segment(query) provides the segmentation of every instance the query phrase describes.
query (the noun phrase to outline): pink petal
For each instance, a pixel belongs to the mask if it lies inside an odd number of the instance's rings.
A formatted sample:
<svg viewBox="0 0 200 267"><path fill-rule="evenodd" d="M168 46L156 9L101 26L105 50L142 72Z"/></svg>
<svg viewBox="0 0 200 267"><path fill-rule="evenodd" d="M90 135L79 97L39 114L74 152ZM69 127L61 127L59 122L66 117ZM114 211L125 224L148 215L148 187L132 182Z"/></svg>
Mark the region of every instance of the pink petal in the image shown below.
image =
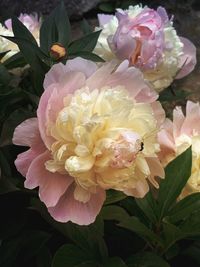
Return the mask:
<svg viewBox="0 0 200 267"><path fill-rule="evenodd" d="M181 37L180 38L184 45L183 51L183 55L181 56L179 64L179 68L181 68L181 69L178 73L176 77L176 79L178 79L182 78L187 75L191 72L192 72L196 64L196 48L193 44L192 42L185 38Z"/></svg>
<svg viewBox="0 0 200 267"><path fill-rule="evenodd" d="M65 76L67 72L80 72L85 75L86 78L90 77L97 69L97 65L93 62L90 61L79 57L76 58L71 60L68 60L66 64L67 65L60 63L53 65L49 72L45 75L44 86L45 90L46 89L51 85L54 83L60 83L60 82Z"/></svg>
<svg viewBox="0 0 200 267"><path fill-rule="evenodd" d="M185 119L185 117L182 111L181 107L176 107L173 111L173 132L174 138L176 138L181 135L181 130L183 123Z"/></svg>
<svg viewBox="0 0 200 267"><path fill-rule="evenodd" d="M131 96L138 102L151 102L155 100L158 96L158 95L144 80L143 75L140 70L134 67L129 67L128 69L121 71L118 69L115 73L111 74L107 81L106 81L105 85L114 87L120 85L124 86L126 90L128 90Z"/></svg>
<svg viewBox="0 0 200 267"><path fill-rule="evenodd" d="M38 126L38 119L36 118L32 118L26 120L17 126L14 132L13 139L14 140L12 140L15 145L27 146L32 147L30 146L34 145L38 143L41 143L41 139Z"/></svg>
<svg viewBox="0 0 200 267"><path fill-rule="evenodd" d="M85 84L85 77L84 73L71 71L72 72L66 72L65 75L60 78L59 84L54 83L47 88L41 96L37 112L37 114L41 136L43 140L43 141L48 148L50 148L51 144L52 144L53 140L50 136L47 136L47 131L46 127L47 127L49 123L54 123L59 111L64 107L64 101L63 103L64 97L65 97L71 94L76 90L82 88Z"/></svg>
<svg viewBox="0 0 200 267"><path fill-rule="evenodd" d="M194 103L190 101L187 101L186 110L186 116L181 128L181 133L183 133L188 135L192 135L195 133L193 132L200 133L200 123L199 125L200 118L200 107L199 103Z"/></svg>
<svg viewBox="0 0 200 267"><path fill-rule="evenodd" d="M163 108L162 107L161 103L158 101L154 101L156 102L151 103L151 106L153 110L155 118L156 118L158 126L159 127L164 123L165 117L165 112Z"/></svg>
<svg viewBox="0 0 200 267"><path fill-rule="evenodd" d="M40 99L39 105L37 111L38 122L41 136L42 139L47 148L50 148L50 146L53 141L53 140L51 137L47 136L46 131L46 110L48 103L48 101L51 95L53 90L56 90L55 84L54 84L50 86L49 85L48 90L45 90Z"/></svg>
<svg viewBox="0 0 200 267"><path fill-rule="evenodd" d="M30 166L30 165L35 158L43 152L44 152L44 148L39 146L38 146L34 149L32 149L32 148L27 151L22 153L18 155L16 160L15 161L15 165L18 171L25 177L27 173L28 169Z"/></svg>
<svg viewBox="0 0 200 267"><path fill-rule="evenodd" d="M65 69L65 65L61 63L60 63L53 65L49 71L49 72L46 73L43 85L44 87L44 89L46 89L51 85L55 83L59 83L60 78L63 77L66 72Z"/></svg>
<svg viewBox="0 0 200 267"><path fill-rule="evenodd" d="M148 164L151 174L152 177L159 176L160 178L164 178L165 176L165 174L163 166L162 167L161 163L158 158L149 157L147 158L146 159L146 160Z"/></svg>
<svg viewBox="0 0 200 267"><path fill-rule="evenodd" d="M90 199L87 203L83 203L78 201L74 199L74 185L71 185L69 188L59 201L57 205L54 207L48 208L49 212L54 219L60 222L66 222L71 221L74 223L81 225L86 225L90 224L94 222L96 217L100 211L106 196L105 191L101 189L97 189L97 190L96 194L91 194L91 198Z"/></svg>
<svg viewBox="0 0 200 267"><path fill-rule="evenodd" d="M165 156L166 155L175 152L175 143L173 135L173 122L168 119L166 119L162 127L162 129L158 134L158 141L160 145L161 150L159 153L159 158L162 160Z"/></svg>
<svg viewBox="0 0 200 267"><path fill-rule="evenodd" d="M112 15L100 14L96 15L98 16L99 26L102 27L106 24L109 23L114 16Z"/></svg>
<svg viewBox="0 0 200 267"><path fill-rule="evenodd" d="M29 168L26 176L25 187L31 189L36 187L39 186L39 195L40 199L44 202L47 207L51 207L55 206L61 197L73 181L73 178L67 175L63 175L58 173L52 173L48 171L45 167L45 162L50 159L50 153L47 151L35 158Z"/></svg>
<svg viewBox="0 0 200 267"><path fill-rule="evenodd" d="M98 69L93 75L86 80L86 86L88 86L90 90L95 90L93 89L99 88L99 89L105 86L106 82L110 77L111 73L116 66L117 62L117 61L114 60L108 63L103 64L103 66Z"/></svg>

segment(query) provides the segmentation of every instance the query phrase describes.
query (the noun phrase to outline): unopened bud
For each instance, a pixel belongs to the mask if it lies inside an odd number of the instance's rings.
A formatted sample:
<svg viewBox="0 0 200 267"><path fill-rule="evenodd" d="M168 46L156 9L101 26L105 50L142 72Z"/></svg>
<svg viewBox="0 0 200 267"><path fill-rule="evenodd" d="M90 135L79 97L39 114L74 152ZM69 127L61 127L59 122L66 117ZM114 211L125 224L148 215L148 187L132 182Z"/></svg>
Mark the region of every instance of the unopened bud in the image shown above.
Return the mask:
<svg viewBox="0 0 200 267"><path fill-rule="evenodd" d="M53 58L55 60L61 60L65 58L67 54L66 48L63 45L59 43L56 43L52 45L50 50L50 54L51 58Z"/></svg>

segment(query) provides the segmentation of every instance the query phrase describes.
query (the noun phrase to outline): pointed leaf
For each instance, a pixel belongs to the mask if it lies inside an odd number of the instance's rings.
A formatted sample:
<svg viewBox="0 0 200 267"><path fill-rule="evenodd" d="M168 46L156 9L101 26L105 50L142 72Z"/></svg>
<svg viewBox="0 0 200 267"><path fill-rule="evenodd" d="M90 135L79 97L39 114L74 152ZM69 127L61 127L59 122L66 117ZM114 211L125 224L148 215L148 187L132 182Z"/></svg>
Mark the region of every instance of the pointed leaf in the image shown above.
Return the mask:
<svg viewBox="0 0 200 267"><path fill-rule="evenodd" d="M92 52L94 49L98 40L99 36L101 32L102 31L95 31L97 32L93 32L89 34L88 34L81 38L72 42L68 48L68 51L69 55L81 51L85 51Z"/></svg>
<svg viewBox="0 0 200 267"><path fill-rule="evenodd" d="M171 206L176 200L177 198L180 194L191 174L192 157L191 148L191 147L184 152L180 155L174 160L168 164L165 170L165 175L166 173L165 179L161 181L159 191L158 197L159 213L159 217L161 218L165 215L166 215L168 211Z"/></svg>

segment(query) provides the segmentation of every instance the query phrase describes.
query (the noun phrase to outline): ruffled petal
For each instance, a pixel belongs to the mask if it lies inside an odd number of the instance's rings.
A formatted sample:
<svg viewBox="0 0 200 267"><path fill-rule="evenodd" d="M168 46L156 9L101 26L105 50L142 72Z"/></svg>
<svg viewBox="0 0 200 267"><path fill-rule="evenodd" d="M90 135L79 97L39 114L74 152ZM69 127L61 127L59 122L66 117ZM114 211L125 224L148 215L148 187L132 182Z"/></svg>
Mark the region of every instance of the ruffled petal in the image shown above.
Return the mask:
<svg viewBox="0 0 200 267"><path fill-rule="evenodd" d="M185 38L181 37L180 38L181 40L184 45L183 50L183 54L180 59L179 66L180 70L175 78L178 79L182 78L187 75L191 72L192 72L196 64L196 48L192 42Z"/></svg>
<svg viewBox="0 0 200 267"><path fill-rule="evenodd" d="M61 80L65 77L67 72L80 72L85 75L85 78L87 78L91 76L97 69L97 65L95 63L85 59L78 57L77 58L70 60L67 61L66 65L60 63L53 65L49 72L45 75L44 84L44 88L46 89L51 85L55 83L60 83Z"/></svg>
<svg viewBox="0 0 200 267"><path fill-rule="evenodd" d="M40 131L39 133L38 123L38 119L36 118L32 118L26 120L17 126L14 132L13 139L13 144L18 145L31 147L31 146L41 142Z"/></svg>
<svg viewBox="0 0 200 267"><path fill-rule="evenodd" d="M90 224L94 222L96 217L100 211L106 196L105 191L101 189L97 189L97 191L95 194L91 194L90 200L86 203L85 203L75 200L74 195L74 189L76 188L72 184L69 188L59 201L57 205L48 209L49 212L54 219L61 222L66 222L70 221L77 224L82 225L86 225Z"/></svg>
<svg viewBox="0 0 200 267"><path fill-rule="evenodd" d="M65 192L69 186L73 181L73 178L67 175L63 175L58 173L52 173L48 171L45 167L45 162L49 160L50 158L50 153L47 151L37 157L31 164L29 168L26 176L25 187L31 189L35 188L35 187L39 186L39 195L40 199L44 202L47 207L51 207L55 206L61 197Z"/></svg>

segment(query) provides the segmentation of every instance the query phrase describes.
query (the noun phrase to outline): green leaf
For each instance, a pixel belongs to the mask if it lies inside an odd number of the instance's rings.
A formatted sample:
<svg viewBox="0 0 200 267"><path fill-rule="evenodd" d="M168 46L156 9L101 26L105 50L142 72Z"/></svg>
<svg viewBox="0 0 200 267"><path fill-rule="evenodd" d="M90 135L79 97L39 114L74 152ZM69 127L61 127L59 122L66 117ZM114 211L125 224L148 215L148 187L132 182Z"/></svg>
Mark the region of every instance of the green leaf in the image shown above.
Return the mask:
<svg viewBox="0 0 200 267"><path fill-rule="evenodd" d="M128 258L126 262L128 266L129 267L170 267L170 265L163 259L157 255L153 253L149 252L140 252L140 253L133 255Z"/></svg>
<svg viewBox="0 0 200 267"><path fill-rule="evenodd" d="M24 58L21 52L20 52L16 54L7 59L4 63L3 61L3 65L8 69L11 69L19 67L24 67L27 63Z"/></svg>
<svg viewBox="0 0 200 267"><path fill-rule="evenodd" d="M8 71L4 66L5 65L0 64L0 85L3 85L4 89L6 84L7 85L10 83L11 77L10 73Z"/></svg>
<svg viewBox="0 0 200 267"><path fill-rule="evenodd" d="M71 53L70 58L81 57L86 59L89 60L96 62L105 62L102 58L95 54L90 52L84 51L80 51L74 54L72 54Z"/></svg>
<svg viewBox="0 0 200 267"><path fill-rule="evenodd" d="M115 203L126 198L127 196L123 193L119 191L113 190L107 190L106 193L106 200L104 204L104 205L108 205L114 203Z"/></svg>
<svg viewBox="0 0 200 267"><path fill-rule="evenodd" d="M67 267L65 266L72 267L78 266L81 264L87 263L93 260L90 254L87 254L87 252L81 249L74 245L68 244L66 244L59 248L55 255L53 259L52 266L53 267Z"/></svg>
<svg viewBox="0 0 200 267"><path fill-rule="evenodd" d="M118 206L110 205L112 206L107 206L102 208L101 214L104 220L113 220L120 221L118 222L125 220L123 219L128 218L130 217L128 213L122 208Z"/></svg>
<svg viewBox="0 0 200 267"><path fill-rule="evenodd" d="M190 195L181 200L170 210L169 214L166 219L172 223L175 223L181 220L183 220L190 216L191 214L195 212L200 211L200 194L199 192Z"/></svg>
<svg viewBox="0 0 200 267"><path fill-rule="evenodd" d="M16 266L16 260L19 253L21 252L23 256L23 261L29 261L36 255L49 239L50 235L45 232L39 231L31 231L33 230L22 233L22 234L5 241L0 247L0 266Z"/></svg>
<svg viewBox="0 0 200 267"><path fill-rule="evenodd" d="M142 238L150 243L157 243L161 245L162 243L159 237L138 219L137 217L132 216L128 218L126 218L120 222L119 226L120 226L129 230L136 233L137 234Z"/></svg>
<svg viewBox="0 0 200 267"><path fill-rule="evenodd" d="M152 223L156 224L157 220L157 215L156 217L157 211L157 204L155 200L152 195L151 191L149 191L144 198L136 198L135 201L138 206L143 212L146 216Z"/></svg>
<svg viewBox="0 0 200 267"><path fill-rule="evenodd" d="M165 170L165 179L161 181L159 191L158 197L159 213L159 218L163 218L168 212L168 211L177 198L180 194L191 174L192 157L191 148L191 147L184 152L167 165L166 169Z"/></svg>
<svg viewBox="0 0 200 267"><path fill-rule="evenodd" d="M110 258L106 261L107 262L103 264L102 267L127 267L127 266L124 261L120 258L118 257L113 257L115 258Z"/></svg>
<svg viewBox="0 0 200 267"><path fill-rule="evenodd" d="M69 43L71 34L70 25L67 13L64 5L62 1L57 7L44 21L40 29L40 46L43 51L47 54L49 54L50 49L53 44L58 42L62 44L63 46L67 47L68 43Z"/></svg>
<svg viewBox="0 0 200 267"><path fill-rule="evenodd" d="M37 255L36 262L37 260L37 267L47 267L51 266L52 258L51 254L48 248L46 247L48 246L43 246L40 250L38 254Z"/></svg>
<svg viewBox="0 0 200 267"><path fill-rule="evenodd" d="M77 53L80 51L85 51L92 52L94 49L98 40L99 36L101 32L102 31L97 31L86 35L83 37L79 39L74 41L69 45L68 50L69 55Z"/></svg>
<svg viewBox="0 0 200 267"><path fill-rule="evenodd" d="M62 44L63 46L67 47L68 44L70 40L71 36L71 29L69 20L68 15L65 8L64 3L62 0L61 3L57 8L56 12L55 13L55 21L58 33L58 42Z"/></svg>
<svg viewBox="0 0 200 267"><path fill-rule="evenodd" d="M103 238L104 230L104 224L102 219L101 216L98 216L95 222L92 224L88 226L81 226L71 223L60 223L53 220L46 210L46 209L43 204L39 201L35 199L34 198L34 202L32 199L32 203L35 208L39 211L44 219L59 231L67 237L77 245L78 247L91 253L95 259L103 260L103 259L107 258L108 254L107 248L105 242Z"/></svg>
<svg viewBox="0 0 200 267"><path fill-rule="evenodd" d="M175 91L171 88L169 87L167 88L160 93L159 97L159 101L164 102L169 102L176 101L185 100L186 96L187 98L189 94L190 96L190 93L183 90L177 90Z"/></svg>
<svg viewBox="0 0 200 267"><path fill-rule="evenodd" d="M81 22L80 26L82 31L85 35L89 34L93 32L92 28L89 24L86 19L83 19Z"/></svg>

